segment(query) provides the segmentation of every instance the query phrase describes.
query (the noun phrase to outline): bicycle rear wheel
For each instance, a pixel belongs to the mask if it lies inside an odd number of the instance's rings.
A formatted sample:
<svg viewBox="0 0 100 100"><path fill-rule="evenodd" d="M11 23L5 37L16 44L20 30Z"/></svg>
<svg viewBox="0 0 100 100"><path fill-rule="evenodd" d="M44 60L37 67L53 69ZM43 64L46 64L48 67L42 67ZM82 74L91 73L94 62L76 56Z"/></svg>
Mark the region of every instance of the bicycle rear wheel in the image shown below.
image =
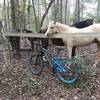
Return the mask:
<svg viewBox="0 0 100 100"><path fill-rule="evenodd" d="M29 61L29 69L32 73L33 74L37 75L41 74L43 67L44 67L43 62L43 58L40 54L40 53L36 55L34 55L32 56Z"/></svg>

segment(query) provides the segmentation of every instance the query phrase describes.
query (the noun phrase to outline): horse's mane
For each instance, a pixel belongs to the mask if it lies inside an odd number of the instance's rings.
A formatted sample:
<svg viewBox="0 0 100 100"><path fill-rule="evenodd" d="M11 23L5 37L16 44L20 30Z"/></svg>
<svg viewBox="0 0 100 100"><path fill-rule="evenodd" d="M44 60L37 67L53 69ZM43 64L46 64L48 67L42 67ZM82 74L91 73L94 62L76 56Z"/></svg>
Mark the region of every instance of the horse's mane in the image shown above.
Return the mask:
<svg viewBox="0 0 100 100"><path fill-rule="evenodd" d="M57 22L56 21L56 25L57 25L64 28L68 27L69 29L71 27L72 28L71 26L64 24ZM74 28L76 27L72 27Z"/></svg>

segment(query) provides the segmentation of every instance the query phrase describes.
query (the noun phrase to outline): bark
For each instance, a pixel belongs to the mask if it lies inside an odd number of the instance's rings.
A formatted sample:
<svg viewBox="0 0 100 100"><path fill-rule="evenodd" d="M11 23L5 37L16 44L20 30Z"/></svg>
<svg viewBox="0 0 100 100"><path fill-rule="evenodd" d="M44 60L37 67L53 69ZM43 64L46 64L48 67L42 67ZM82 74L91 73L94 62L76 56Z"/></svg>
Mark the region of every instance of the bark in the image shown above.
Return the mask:
<svg viewBox="0 0 100 100"><path fill-rule="evenodd" d="M8 5L7 14L8 26L8 30L10 30L11 29L10 24L10 8L9 1L7 0Z"/></svg>
<svg viewBox="0 0 100 100"><path fill-rule="evenodd" d="M18 14L18 9L17 11L19 4L19 0L11 0L11 12L12 24L12 29L16 29L14 30L19 29L19 26L18 23L19 25L18 21L19 23Z"/></svg>
<svg viewBox="0 0 100 100"><path fill-rule="evenodd" d="M16 33L18 29L19 30L20 29L19 24L19 15L18 11L19 5L19 0L11 0L11 11L12 25L12 30L16 31ZM17 57L18 59L20 56L20 37L9 37L9 42L10 40L13 51L13 55Z"/></svg>
<svg viewBox="0 0 100 100"><path fill-rule="evenodd" d="M23 4L22 17L22 25L19 27L22 27L22 29L26 29L26 18L25 13L26 1L28 0L23 0Z"/></svg>
<svg viewBox="0 0 100 100"><path fill-rule="evenodd" d="M67 12L68 6L68 0L66 0L65 5L65 21L64 21L66 25L67 16Z"/></svg>
<svg viewBox="0 0 100 100"><path fill-rule="evenodd" d="M3 15L2 13L3 17L4 25L5 30L7 30L7 20L6 16L7 12L6 9L7 5L6 4L6 0L4 0L3 3L3 13L2 11Z"/></svg>
<svg viewBox="0 0 100 100"><path fill-rule="evenodd" d="M31 20L30 22L31 17L30 13L31 11L30 0L28 0L28 4L27 11L28 15L27 16L27 22L28 24L27 26L30 30L31 24Z"/></svg>
<svg viewBox="0 0 100 100"><path fill-rule="evenodd" d="M60 3L59 5L59 0L57 0L57 20L58 22L60 18L59 17L59 9Z"/></svg>
<svg viewBox="0 0 100 100"><path fill-rule="evenodd" d="M55 17L56 13L55 9L56 9L55 1L54 1L51 8L51 12L52 20L55 20L56 19L56 15Z"/></svg>
<svg viewBox="0 0 100 100"><path fill-rule="evenodd" d="M60 22L64 21L63 20L62 13L63 15L62 5L63 7L62 2L62 0L60 0L60 13L59 14Z"/></svg>
<svg viewBox="0 0 100 100"><path fill-rule="evenodd" d="M38 6L38 19L40 19L40 4L39 0L37 0Z"/></svg>
<svg viewBox="0 0 100 100"><path fill-rule="evenodd" d="M57 8L55 0L54 2L54 19L56 22L57 18Z"/></svg>
<svg viewBox="0 0 100 100"><path fill-rule="evenodd" d="M100 0L98 0L97 11L97 18L100 23Z"/></svg>
<svg viewBox="0 0 100 100"><path fill-rule="evenodd" d="M32 0L33 9L34 13L35 21L36 31L38 32L39 31L38 28L38 24L36 12L35 7L34 0Z"/></svg>
<svg viewBox="0 0 100 100"><path fill-rule="evenodd" d="M74 14L75 18L74 19L74 23L81 21L80 20L80 0L76 0L75 9Z"/></svg>
<svg viewBox="0 0 100 100"><path fill-rule="evenodd" d="M81 20L83 20L83 16L84 4L84 0L81 0L81 10L80 11L81 15L79 16L81 16Z"/></svg>

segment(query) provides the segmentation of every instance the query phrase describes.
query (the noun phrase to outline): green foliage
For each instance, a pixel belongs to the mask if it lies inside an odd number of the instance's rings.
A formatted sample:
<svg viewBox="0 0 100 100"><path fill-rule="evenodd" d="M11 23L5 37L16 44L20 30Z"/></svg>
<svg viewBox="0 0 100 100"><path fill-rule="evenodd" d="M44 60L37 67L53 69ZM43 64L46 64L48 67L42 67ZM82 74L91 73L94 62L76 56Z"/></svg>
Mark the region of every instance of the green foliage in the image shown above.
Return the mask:
<svg viewBox="0 0 100 100"><path fill-rule="evenodd" d="M29 72L28 70L27 75L23 82L22 81L23 87L28 87L28 88L31 92L33 95L40 93L42 89L43 85L43 80L39 80L33 79L32 75L30 71Z"/></svg>
<svg viewBox="0 0 100 100"><path fill-rule="evenodd" d="M95 16L94 19L95 17L95 22L100 23L100 16Z"/></svg>
<svg viewBox="0 0 100 100"><path fill-rule="evenodd" d="M73 58L72 61L77 67L79 71L79 73L83 76L89 76L97 74L96 73L95 69L92 67L86 64L82 58L78 56L77 56Z"/></svg>
<svg viewBox="0 0 100 100"><path fill-rule="evenodd" d="M75 83L70 85L71 84L67 85L63 85L65 86L65 89L68 89L66 90L76 88L77 90L77 88L87 92L88 95L92 95L92 94L96 88L96 84L95 86L96 82L90 82L88 81L90 77L91 78L93 75L97 75L96 74L95 68L94 70L91 66L89 66L86 64L85 63L83 59L81 57L77 56L73 58L72 61L77 67L79 71L80 75L79 76L79 81Z"/></svg>

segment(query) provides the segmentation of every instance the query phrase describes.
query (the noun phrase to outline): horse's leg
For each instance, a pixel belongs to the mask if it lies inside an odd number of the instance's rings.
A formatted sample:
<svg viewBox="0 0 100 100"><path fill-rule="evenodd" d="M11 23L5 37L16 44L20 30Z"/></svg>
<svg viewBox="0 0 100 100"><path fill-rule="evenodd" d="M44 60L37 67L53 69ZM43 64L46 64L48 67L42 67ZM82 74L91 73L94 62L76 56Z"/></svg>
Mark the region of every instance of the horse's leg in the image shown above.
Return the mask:
<svg viewBox="0 0 100 100"><path fill-rule="evenodd" d="M72 57L76 56L75 55L75 52L76 48L75 45L72 49Z"/></svg>
<svg viewBox="0 0 100 100"><path fill-rule="evenodd" d="M68 54L68 58L71 59L72 57L72 51L73 49L72 40L70 39L66 41L66 39L64 40L63 38L63 41L65 45L67 48ZM74 51L73 52L74 54Z"/></svg>
<svg viewBox="0 0 100 100"><path fill-rule="evenodd" d="M68 56L70 60L72 57L72 46L68 45L67 44Z"/></svg>
<svg viewBox="0 0 100 100"><path fill-rule="evenodd" d="M64 42L64 43L67 48L68 54L67 54L69 59L73 58L72 57L72 49L73 47L70 42Z"/></svg>
<svg viewBox="0 0 100 100"><path fill-rule="evenodd" d="M42 47L46 49L48 48L48 39L41 39L42 41Z"/></svg>
<svg viewBox="0 0 100 100"><path fill-rule="evenodd" d="M73 59L72 58L72 52L73 46L67 43L66 45L67 45L68 57L69 60ZM71 65L71 63L68 63L70 64L66 65L70 67Z"/></svg>
<svg viewBox="0 0 100 100"><path fill-rule="evenodd" d="M98 49L96 53L96 58L95 62L93 66L96 67L96 66L100 61L100 42L98 42L97 45Z"/></svg>

